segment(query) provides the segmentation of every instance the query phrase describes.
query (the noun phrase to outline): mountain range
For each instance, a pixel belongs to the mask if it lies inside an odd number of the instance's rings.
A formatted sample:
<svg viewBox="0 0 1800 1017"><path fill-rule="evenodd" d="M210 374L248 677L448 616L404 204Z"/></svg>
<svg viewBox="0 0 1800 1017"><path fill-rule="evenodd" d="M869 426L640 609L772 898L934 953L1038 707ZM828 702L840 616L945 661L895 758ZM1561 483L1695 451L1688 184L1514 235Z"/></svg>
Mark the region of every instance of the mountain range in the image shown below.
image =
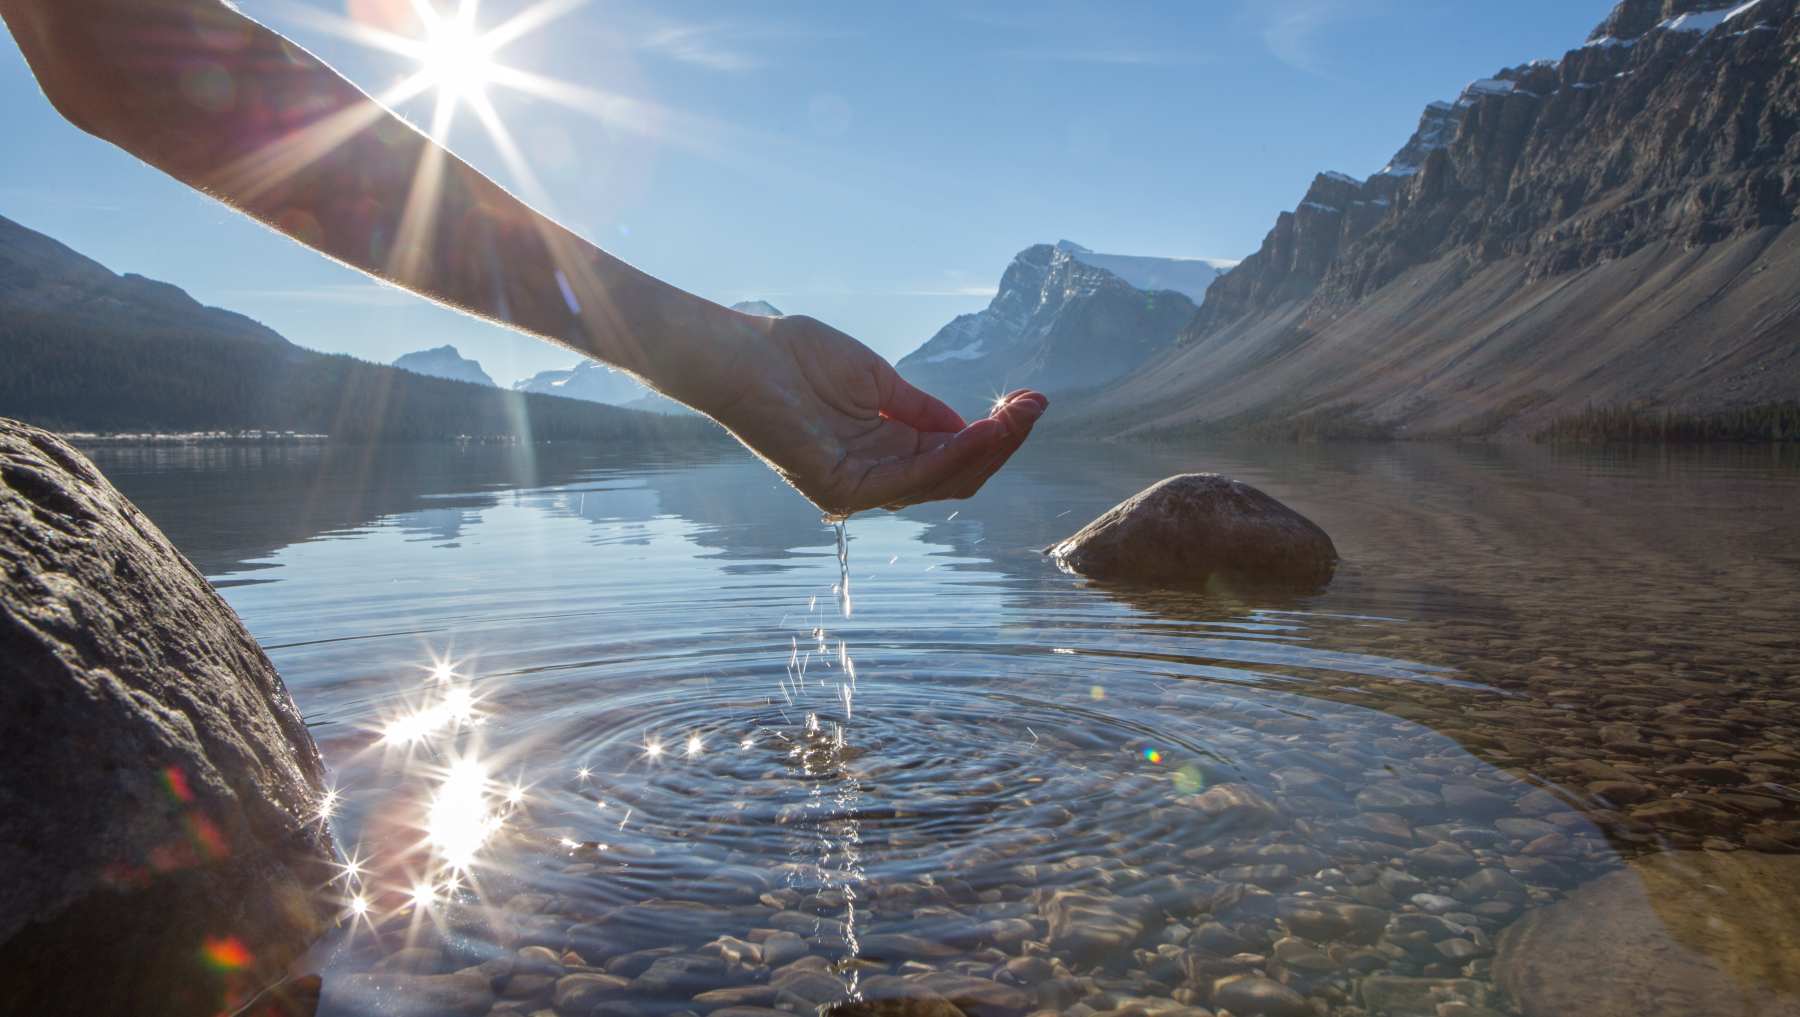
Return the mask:
<svg viewBox="0 0 1800 1017"><path fill-rule="evenodd" d="M715 439L723 433L707 420L679 420L558 397L509 392L492 386L449 380L298 347L264 325L237 313L203 305L173 285L130 274L118 275L56 241L0 216L0 363L0 415L67 431L132 432L223 430L297 431L358 440L406 440L506 436L546 439Z"/></svg>
<svg viewBox="0 0 1800 1017"><path fill-rule="evenodd" d="M1640 420L1757 420L1767 406L1800 407L1800 0L1622 0L1576 49L1479 77L1454 98L1427 103L1413 132L1370 177L1323 171L1242 262L1101 254L1070 241L1028 246L1006 268L989 306L948 323L897 366L906 377L971 415L1012 387L1033 386L1059 397L1045 429L1108 438L1240 433L1266 436L1441 437L1580 433L1584 420L1634 430ZM0 413L70 430L294 429L351 437L399 438L514 433L521 418L539 438L674 427L617 406L687 413L626 375L589 360L503 388L449 345L404 356L392 367L302 349L249 317L201 305L174 285L116 274L45 236L0 218ZM736 306L751 313L780 314L761 301Z"/></svg>
<svg viewBox="0 0 1800 1017"><path fill-rule="evenodd" d="M495 387L495 383L475 360L462 357L454 345L447 345L405 354L395 360L391 366L423 375L490 387Z"/></svg>
<svg viewBox="0 0 1800 1017"><path fill-rule="evenodd" d="M1476 80L1454 99L1427 104L1416 129L1381 170L1366 178L1321 172L1293 210L1280 213L1259 250L1220 276L1189 311L1158 284L1082 261L1071 245L1029 247L1009 267L991 307L951 322L899 365L914 382L944 389L966 410L973 395L1028 384L1067 394L1046 425L1086 434L1139 437L1242 432L1280 436L1531 435L1595 410L1698 415L1741 413L1800 394L1800 64L1798 0L1624 0L1581 45L1557 59L1537 60Z"/></svg>

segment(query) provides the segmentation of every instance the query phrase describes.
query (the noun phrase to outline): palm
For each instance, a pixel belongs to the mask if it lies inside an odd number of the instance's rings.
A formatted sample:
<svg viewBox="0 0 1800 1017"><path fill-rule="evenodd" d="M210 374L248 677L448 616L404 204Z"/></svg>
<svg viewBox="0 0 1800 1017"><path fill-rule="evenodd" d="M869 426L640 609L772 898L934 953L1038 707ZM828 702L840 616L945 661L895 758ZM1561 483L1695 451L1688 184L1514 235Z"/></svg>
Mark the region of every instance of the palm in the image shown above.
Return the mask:
<svg viewBox="0 0 1800 1017"><path fill-rule="evenodd" d="M720 418L748 446L777 468L799 491L828 513L839 516L874 507L895 508L924 501L970 497L1020 446L1048 402L1041 394L1021 390L998 402L990 416L967 425L951 408L905 383L885 360L847 336L806 317L789 317L772 323L771 341L739 381L744 386Z"/></svg>

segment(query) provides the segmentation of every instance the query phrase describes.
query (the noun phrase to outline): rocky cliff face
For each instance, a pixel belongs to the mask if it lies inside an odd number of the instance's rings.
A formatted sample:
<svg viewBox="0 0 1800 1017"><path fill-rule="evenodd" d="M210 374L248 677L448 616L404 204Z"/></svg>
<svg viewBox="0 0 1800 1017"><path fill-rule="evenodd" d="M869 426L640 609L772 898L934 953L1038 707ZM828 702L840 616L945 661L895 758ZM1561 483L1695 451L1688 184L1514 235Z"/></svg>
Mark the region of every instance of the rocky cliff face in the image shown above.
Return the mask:
<svg viewBox="0 0 1800 1017"><path fill-rule="evenodd" d="M1217 282L1181 339L1190 352L1153 365L1164 377L1126 379L1111 410L1159 397L1164 425L1272 418L1319 411L1357 414L1384 430L1518 428L1600 398L1703 409L1792 394L1800 385L1800 368L1789 354L1797 310L1769 296L1755 274L1793 268L1772 253L1800 207L1800 26L1795 0L1625 0L1595 31L1590 42L1557 60L1539 60L1473 82L1456 100L1428 105L1417 130L1383 170L1364 180L1321 174L1295 210L1282 213L1259 251ZM1460 344L1488 341L1511 353L1459 379L1465 404L1457 410L1442 372L1397 382L1393 373L1417 369L1424 348L1443 350L1436 366L1462 372L1472 363L1453 354ZM1375 333L1411 331L1413 352L1355 388L1344 385L1345 372L1384 358ZM1604 340L1610 357L1579 376L1557 376L1564 349L1576 353ZM1681 256L1729 246L1733 268L1697 275ZM1696 328L1736 328L1728 349L1695 358ZM1630 258L1642 261L1636 280L1620 278L1613 268ZM1211 385L1228 385L1235 394L1260 398L1206 399ZM1554 293L1565 313L1550 321L1539 306ZM1654 302L1678 310L1624 321ZM1597 384L1628 374L1639 388ZM1350 347L1360 359L1339 362Z"/></svg>
<svg viewBox="0 0 1800 1017"><path fill-rule="evenodd" d="M1555 61L1536 61L1474 82L1453 102L1433 102L1422 114L1419 128L1384 169L1362 182L1335 173L1320 176L1296 211L1283 213L1259 252L1220 282L1190 332L1200 333L1248 312L1321 293L1319 316L1378 289L1407 268L1457 250L1475 263L1524 256L1534 277L1567 272L1632 253L1655 240L1702 245L1757 228L1790 224L1800 200L1800 97L1782 39L1793 12L1793 0L1768 0L1746 7L1738 0L1626 0L1594 32L1593 41Z"/></svg>
<svg viewBox="0 0 1800 1017"><path fill-rule="evenodd" d="M1011 262L989 307L979 312L959 316L897 365L904 376L965 412L983 411L994 396L1023 386L1053 393L1094 386L1132 370L1169 345L1195 311L1195 302L1177 291L1141 291L1112 272L1082 260L1074 245L1056 246L1044 244L1025 249Z"/></svg>

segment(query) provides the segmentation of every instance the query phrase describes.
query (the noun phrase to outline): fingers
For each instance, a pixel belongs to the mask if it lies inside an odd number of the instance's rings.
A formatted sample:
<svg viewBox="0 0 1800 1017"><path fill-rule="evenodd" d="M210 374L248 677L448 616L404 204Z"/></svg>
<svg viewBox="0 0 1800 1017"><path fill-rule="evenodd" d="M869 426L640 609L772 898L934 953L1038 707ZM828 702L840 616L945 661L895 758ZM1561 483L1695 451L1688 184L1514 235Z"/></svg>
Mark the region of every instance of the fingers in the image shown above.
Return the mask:
<svg viewBox="0 0 1800 1017"><path fill-rule="evenodd" d="M946 404L910 384L896 373L890 373L884 378L881 388L882 403L879 409L881 415L912 427L921 432L959 433L967 426L964 420Z"/></svg>
<svg viewBox="0 0 1800 1017"><path fill-rule="evenodd" d="M898 507L943 496L933 493L981 466L1006 440L1006 424L992 417L979 420L963 429L942 444L913 456L899 458L876 464L863 476L852 497L859 507Z"/></svg>
<svg viewBox="0 0 1800 1017"><path fill-rule="evenodd" d="M990 415L953 433L922 434L919 453L876 463L863 474L838 510L853 511L876 506L894 509L931 500L965 498L973 495L1022 445L1049 403L1042 394L1022 389L998 401ZM937 403L921 393L921 398Z"/></svg>
<svg viewBox="0 0 1800 1017"><path fill-rule="evenodd" d="M1047 407L1048 399L1037 392L1022 390L998 401L990 417L975 423L963 435L991 424L998 425L987 435L985 452L959 463L955 469L934 471L936 482L930 486L913 489L904 498L882 503L891 508L941 499L960 499L973 496L985 483L1022 445Z"/></svg>
<svg viewBox="0 0 1800 1017"><path fill-rule="evenodd" d="M1020 390L998 400L990 418L999 420L1005 428L1005 433L989 456L982 462L964 473L949 492L933 497L965 498L973 496L985 483L1024 443L1036 422L1047 408L1048 399L1040 393L1028 390Z"/></svg>

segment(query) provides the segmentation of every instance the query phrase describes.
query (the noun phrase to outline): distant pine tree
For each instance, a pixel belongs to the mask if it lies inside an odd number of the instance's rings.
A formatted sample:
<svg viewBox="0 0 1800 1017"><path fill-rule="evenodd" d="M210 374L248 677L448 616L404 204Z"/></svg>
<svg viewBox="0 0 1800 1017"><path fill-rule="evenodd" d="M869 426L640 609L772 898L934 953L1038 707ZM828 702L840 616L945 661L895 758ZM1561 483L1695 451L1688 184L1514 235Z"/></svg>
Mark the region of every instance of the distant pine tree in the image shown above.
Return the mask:
<svg viewBox="0 0 1800 1017"><path fill-rule="evenodd" d="M1589 407L1580 413L1554 420L1533 436L1542 443L1686 443L1721 442L1768 443L1800 441L1800 400L1761 404L1707 414L1690 414L1632 406Z"/></svg>

